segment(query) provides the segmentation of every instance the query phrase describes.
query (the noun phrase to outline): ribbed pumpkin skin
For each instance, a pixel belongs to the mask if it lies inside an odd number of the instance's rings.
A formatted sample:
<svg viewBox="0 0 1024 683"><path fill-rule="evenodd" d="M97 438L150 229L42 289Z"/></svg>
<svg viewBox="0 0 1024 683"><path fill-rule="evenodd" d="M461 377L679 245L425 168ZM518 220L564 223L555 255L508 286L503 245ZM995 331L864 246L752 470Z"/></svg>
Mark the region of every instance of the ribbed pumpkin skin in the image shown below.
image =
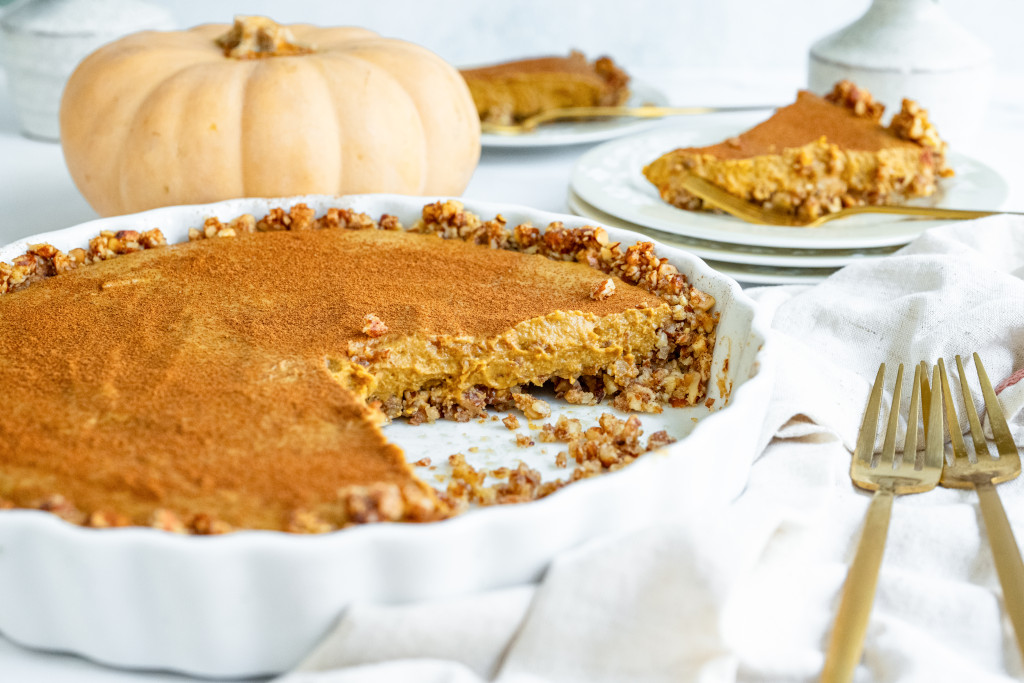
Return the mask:
<svg viewBox="0 0 1024 683"><path fill-rule="evenodd" d="M315 53L242 60L227 57L214 40L231 28L227 25L204 25L185 31L136 33L100 48L81 63L66 86L61 108L61 141L68 168L81 193L102 216L129 213L166 205L212 202L230 198L378 192L427 195L458 195L465 189L480 157L480 124L474 104L458 71L424 48L357 28L321 28L308 25L288 25L297 42L315 47Z"/></svg>

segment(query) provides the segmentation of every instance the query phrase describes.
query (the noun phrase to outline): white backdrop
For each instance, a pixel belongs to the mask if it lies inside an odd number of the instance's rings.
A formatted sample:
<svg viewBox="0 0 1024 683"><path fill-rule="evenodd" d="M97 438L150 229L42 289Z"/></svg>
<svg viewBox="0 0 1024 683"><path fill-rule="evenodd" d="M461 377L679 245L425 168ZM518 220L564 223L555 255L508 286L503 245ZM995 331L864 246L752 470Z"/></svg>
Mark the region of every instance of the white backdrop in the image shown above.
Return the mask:
<svg viewBox="0 0 1024 683"><path fill-rule="evenodd" d="M283 22L309 22L328 25L359 25L428 47L459 67L531 55L564 53L575 46L588 54L607 53L628 67L645 69L686 64L698 67L755 67L759 69L805 70L808 49L813 41L857 18L868 7L868 0L589 0L581 3L567 0L518 0L502 3L461 0L298 1L285 3L278 0L162 0L183 26L230 19L235 13L263 14ZM999 69L1024 74L1024 53L1020 48L1020 34L1024 27L1024 0L946 0L943 4L954 19L994 48Z"/></svg>

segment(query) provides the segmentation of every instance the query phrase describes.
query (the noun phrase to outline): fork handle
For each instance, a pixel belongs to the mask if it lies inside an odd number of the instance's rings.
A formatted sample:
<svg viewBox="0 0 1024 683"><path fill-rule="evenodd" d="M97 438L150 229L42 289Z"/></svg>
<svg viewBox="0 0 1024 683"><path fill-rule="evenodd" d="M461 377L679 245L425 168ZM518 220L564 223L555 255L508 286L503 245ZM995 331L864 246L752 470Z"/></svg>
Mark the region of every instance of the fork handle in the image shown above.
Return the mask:
<svg viewBox="0 0 1024 683"><path fill-rule="evenodd" d="M891 490L879 488L874 494L868 509L863 530L853 562L848 572L830 641L821 678L822 683L845 683L852 680L855 669L861 658L863 643L873 603L880 566L886 541L894 495Z"/></svg>
<svg viewBox="0 0 1024 683"><path fill-rule="evenodd" d="M1011 620L1019 649L1024 655L1024 563L1003 506L994 486L991 482L975 483L979 498L982 514L992 550L998 577L1002 586L1005 609Z"/></svg>

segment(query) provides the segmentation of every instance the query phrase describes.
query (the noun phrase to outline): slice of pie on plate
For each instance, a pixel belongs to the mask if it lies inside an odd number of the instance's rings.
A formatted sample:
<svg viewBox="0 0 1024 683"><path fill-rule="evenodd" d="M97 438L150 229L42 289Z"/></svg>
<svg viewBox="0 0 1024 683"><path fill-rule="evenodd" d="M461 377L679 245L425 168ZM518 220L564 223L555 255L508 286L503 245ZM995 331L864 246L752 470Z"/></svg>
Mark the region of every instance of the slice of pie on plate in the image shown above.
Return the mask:
<svg viewBox="0 0 1024 683"><path fill-rule="evenodd" d="M852 205L898 203L910 198L929 196L936 192L938 179L954 174L946 165L946 146L923 110L914 101L903 99L902 108L885 127L880 122L884 109L867 91L843 80L824 98L803 90L794 104L778 109L771 118L749 130L717 144L698 148L683 148L670 151L646 166L643 172L665 201L684 210L706 210L704 202L680 187L680 172L697 175L748 201L810 219Z"/></svg>
<svg viewBox="0 0 1024 683"><path fill-rule="evenodd" d="M625 103L629 97L629 76L608 57L602 57L590 63L579 51L572 51L568 57L546 57L509 62L461 71L483 122L510 124L547 110L569 107L600 106L617 106Z"/></svg>
<svg viewBox="0 0 1024 683"><path fill-rule="evenodd" d="M507 226L500 216L486 222L452 201L426 205L418 222L406 230L389 214L375 220L347 209L331 209L319 218L302 203L258 219L246 214L226 224L212 218L185 243L167 247L160 230L103 232L85 248L63 253L48 245L35 245L11 264L0 264L0 381L6 404L0 415L0 506L47 509L72 522L94 526L145 525L193 534L259 528L313 533L369 521L432 521L455 513L452 503L416 476L400 449L386 440L380 423L400 416L416 422L481 418L489 407L539 412L526 388L546 384L569 403L594 404L606 398L618 409L654 411L704 400L718 320L713 301L643 243L627 247L609 242L602 228ZM610 455L595 441L595 459Z"/></svg>

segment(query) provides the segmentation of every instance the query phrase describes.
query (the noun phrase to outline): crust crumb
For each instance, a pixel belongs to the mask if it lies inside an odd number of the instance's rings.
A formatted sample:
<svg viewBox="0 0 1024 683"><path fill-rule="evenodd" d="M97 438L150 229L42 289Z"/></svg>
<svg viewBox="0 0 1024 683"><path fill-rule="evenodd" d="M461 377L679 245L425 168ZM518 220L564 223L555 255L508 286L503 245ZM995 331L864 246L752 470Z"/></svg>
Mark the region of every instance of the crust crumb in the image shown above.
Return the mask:
<svg viewBox="0 0 1024 683"><path fill-rule="evenodd" d="M596 285L590 294L591 298L598 301L609 299L615 292L615 285L612 279L608 278L603 280Z"/></svg>
<svg viewBox="0 0 1024 683"><path fill-rule="evenodd" d="M551 412L551 407L547 402L525 393L517 393L512 395L513 401L516 407L523 412L526 417L530 420L534 420L544 418L550 416Z"/></svg>

